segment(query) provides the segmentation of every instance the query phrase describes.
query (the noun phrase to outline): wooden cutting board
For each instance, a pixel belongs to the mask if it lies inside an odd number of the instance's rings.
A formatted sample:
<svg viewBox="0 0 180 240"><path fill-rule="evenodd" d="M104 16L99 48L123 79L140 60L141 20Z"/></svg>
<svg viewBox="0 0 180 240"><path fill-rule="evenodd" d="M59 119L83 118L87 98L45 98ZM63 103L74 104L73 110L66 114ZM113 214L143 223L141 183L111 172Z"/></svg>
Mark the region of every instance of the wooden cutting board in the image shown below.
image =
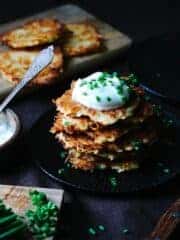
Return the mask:
<svg viewBox="0 0 180 240"><path fill-rule="evenodd" d="M64 73L57 81L62 84L64 78L67 77L71 78L74 74L80 74L82 70L84 71L90 67L102 65L107 59L109 60L113 58L127 49L131 44L131 39L126 35L107 24L101 21L94 16L77 6L72 4L68 4L37 14L33 16L15 21L10 23L4 24L0 26L0 33L10 30L24 23L29 20L46 17L54 17L65 23L71 23L78 22L87 21L94 24L102 35L104 39L105 50L99 53L89 55L81 57L76 57L72 58L66 62L65 61ZM6 81L0 75L0 98L6 95L14 86L13 84ZM0 45L0 51L7 48L1 45Z"/></svg>
<svg viewBox="0 0 180 240"><path fill-rule="evenodd" d="M24 216L25 212L31 207L29 200L29 191L32 190L36 190L42 192L44 192L47 196L47 198L57 205L57 206L60 210L63 201L63 197L64 191L60 189L41 188L35 187L14 186L12 186L14 185L0 185L0 199L4 202L6 206L8 206L13 209L13 211L17 214L21 216ZM48 240L52 240L52 238L48 238Z"/></svg>

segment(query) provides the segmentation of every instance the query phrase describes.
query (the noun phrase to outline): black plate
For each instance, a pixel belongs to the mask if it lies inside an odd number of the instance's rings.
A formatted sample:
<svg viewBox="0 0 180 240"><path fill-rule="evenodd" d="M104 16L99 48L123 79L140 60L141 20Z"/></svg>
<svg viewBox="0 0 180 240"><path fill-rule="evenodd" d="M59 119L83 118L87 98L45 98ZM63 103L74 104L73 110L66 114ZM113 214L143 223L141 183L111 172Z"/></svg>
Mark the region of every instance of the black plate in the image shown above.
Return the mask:
<svg viewBox="0 0 180 240"><path fill-rule="evenodd" d="M160 156L156 151L156 158L153 162L154 157L152 156L149 160L148 166L135 171L119 174L115 172L107 170L105 171L85 172L78 170L72 169L65 165L63 160L61 160L60 154L63 149L49 132L50 126L52 125L55 111L51 111L45 115L37 122L36 126L32 129L29 144L30 144L33 160L35 160L40 168L45 173L50 177L62 184L73 187L77 189L84 190L92 192L105 193L124 193L137 191L142 190L153 187L166 182L170 179L177 175L180 171L180 164L177 145L163 147ZM115 187L112 186L110 181L111 177L115 177L117 181L117 186ZM65 168L65 170L62 174L58 175L58 169Z"/></svg>
<svg viewBox="0 0 180 240"><path fill-rule="evenodd" d="M173 101L174 102L180 104L180 91L179 93L180 85L180 33L169 33L161 36L148 39L141 43L135 45L131 48L129 57L130 69L131 71L136 73L143 85L145 85L149 91L154 94Z"/></svg>

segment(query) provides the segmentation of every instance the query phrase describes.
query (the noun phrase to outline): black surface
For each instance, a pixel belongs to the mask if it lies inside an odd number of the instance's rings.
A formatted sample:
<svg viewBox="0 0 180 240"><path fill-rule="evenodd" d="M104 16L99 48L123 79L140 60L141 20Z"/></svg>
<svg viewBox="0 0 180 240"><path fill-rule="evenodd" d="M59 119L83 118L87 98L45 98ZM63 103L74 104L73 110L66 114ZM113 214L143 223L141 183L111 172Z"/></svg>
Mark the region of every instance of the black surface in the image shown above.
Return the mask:
<svg viewBox="0 0 180 240"><path fill-rule="evenodd" d="M141 192L125 195L105 197L86 194L82 192L70 191L65 191L65 200L70 202L61 214L61 222L60 229L65 223L66 234L56 239L70 240L90 239L103 240L142 240L152 231L159 217L180 195L180 178L178 177L154 190L145 192ZM73 2L78 2L84 7L122 31L126 33L136 41L140 41L149 37L156 36L168 31L179 31L180 23L180 2L176 0L158 0L146 1L142 0L136 1L129 0L123 1L114 0L108 1L97 0L99 1L82 0ZM44 175L35 165L31 160L28 149L23 146L19 146L18 152L9 153L8 159L9 163L8 169L0 172L0 184L11 184L60 188L59 184ZM42 115L49 111L51 99L61 94L62 84L54 89L49 89L40 93L28 96L9 105L21 116L24 138L26 139L31 128ZM44 9L48 9L63 2L60 0L36 0L26 1L19 0L13 1L11 0L1 1L0 16L0 23L12 20ZM105 232L98 232L95 237L89 235L88 228L93 227L97 228L100 223L105 226ZM123 66L120 58L116 62L112 61L108 69L121 70ZM180 119L179 108L165 106L168 110L173 111ZM122 230L128 227L129 233L125 236ZM171 240L179 240L178 232ZM4 163L5 162L1 162L1 167Z"/></svg>
<svg viewBox="0 0 180 240"><path fill-rule="evenodd" d="M158 37L148 39L142 42L143 43L136 44L131 48L129 58L128 58L130 66L130 70L135 73L140 79L142 83L148 88L150 92L154 93L156 95L160 95L163 97L165 97L171 101L176 102L180 104L180 93L179 88L180 70L179 72L180 60L179 58L180 54L180 32L178 33L168 33Z"/></svg>

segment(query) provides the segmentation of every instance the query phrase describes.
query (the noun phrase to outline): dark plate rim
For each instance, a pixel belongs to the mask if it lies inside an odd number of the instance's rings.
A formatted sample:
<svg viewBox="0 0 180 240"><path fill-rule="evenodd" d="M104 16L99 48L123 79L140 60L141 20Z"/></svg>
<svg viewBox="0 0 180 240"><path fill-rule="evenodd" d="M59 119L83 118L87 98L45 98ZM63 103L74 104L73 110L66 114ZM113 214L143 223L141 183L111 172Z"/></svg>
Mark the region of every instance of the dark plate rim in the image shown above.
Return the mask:
<svg viewBox="0 0 180 240"><path fill-rule="evenodd" d="M159 40L171 34L180 34L180 31L174 31L172 32L166 32L162 34L158 35L152 36L143 40L143 41L138 42L134 42L129 50L127 58L128 59L128 63L130 70L130 71L135 72L135 68L133 66L134 61L133 61L135 53L140 48L146 44L147 44L152 41ZM167 103L180 106L180 98L176 97L171 97L165 94L164 94L157 90L146 85L147 84L142 83L141 86L149 93L166 101Z"/></svg>

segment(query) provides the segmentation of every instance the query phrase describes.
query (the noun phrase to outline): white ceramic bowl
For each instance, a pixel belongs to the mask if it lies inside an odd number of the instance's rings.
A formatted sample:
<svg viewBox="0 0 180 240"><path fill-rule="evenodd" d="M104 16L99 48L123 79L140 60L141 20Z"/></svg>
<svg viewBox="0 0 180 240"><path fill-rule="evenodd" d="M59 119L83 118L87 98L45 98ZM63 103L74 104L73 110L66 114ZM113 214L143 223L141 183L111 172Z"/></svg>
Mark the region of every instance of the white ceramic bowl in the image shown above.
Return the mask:
<svg viewBox="0 0 180 240"><path fill-rule="evenodd" d="M10 122L11 126L13 126L13 132L12 136L9 137L4 143L0 144L0 151L4 150L6 148L12 144L14 143L20 132L21 127L20 120L18 116L13 110L9 109L8 109L4 111L6 112L4 113L6 113L8 117L8 121Z"/></svg>

